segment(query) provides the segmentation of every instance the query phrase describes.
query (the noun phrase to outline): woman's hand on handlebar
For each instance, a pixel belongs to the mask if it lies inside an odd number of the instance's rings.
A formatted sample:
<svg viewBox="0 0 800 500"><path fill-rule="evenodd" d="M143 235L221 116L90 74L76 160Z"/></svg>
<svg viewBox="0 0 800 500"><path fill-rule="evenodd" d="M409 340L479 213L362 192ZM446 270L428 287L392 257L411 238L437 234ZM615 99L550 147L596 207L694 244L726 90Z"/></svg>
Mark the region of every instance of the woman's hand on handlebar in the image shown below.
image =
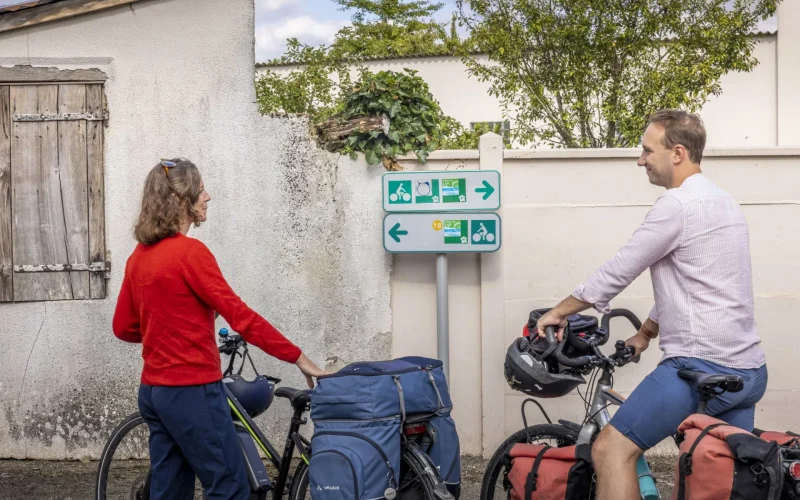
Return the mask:
<svg viewBox="0 0 800 500"><path fill-rule="evenodd" d="M301 354L296 363L298 367L305 376L310 389L314 389L314 378L330 374L330 372L321 369L312 361L303 354Z"/></svg>
<svg viewBox="0 0 800 500"><path fill-rule="evenodd" d="M537 335L543 338L546 338L545 328L552 326L557 328L556 339L562 341L565 329L568 324L566 317L562 317L555 312L555 309L551 309L541 316L537 322Z"/></svg>

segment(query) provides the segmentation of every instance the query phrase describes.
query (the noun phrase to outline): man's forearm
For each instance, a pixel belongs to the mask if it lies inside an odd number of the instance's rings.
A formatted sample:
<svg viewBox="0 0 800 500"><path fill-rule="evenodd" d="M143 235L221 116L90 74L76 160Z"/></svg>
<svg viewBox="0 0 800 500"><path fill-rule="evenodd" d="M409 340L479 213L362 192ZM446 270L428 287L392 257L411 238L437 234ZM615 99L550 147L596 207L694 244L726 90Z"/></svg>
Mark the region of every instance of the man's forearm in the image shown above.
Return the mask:
<svg viewBox="0 0 800 500"><path fill-rule="evenodd" d="M553 308L553 313L560 318L565 318L571 315L576 314L592 307L593 304L582 301L571 295L570 295Z"/></svg>

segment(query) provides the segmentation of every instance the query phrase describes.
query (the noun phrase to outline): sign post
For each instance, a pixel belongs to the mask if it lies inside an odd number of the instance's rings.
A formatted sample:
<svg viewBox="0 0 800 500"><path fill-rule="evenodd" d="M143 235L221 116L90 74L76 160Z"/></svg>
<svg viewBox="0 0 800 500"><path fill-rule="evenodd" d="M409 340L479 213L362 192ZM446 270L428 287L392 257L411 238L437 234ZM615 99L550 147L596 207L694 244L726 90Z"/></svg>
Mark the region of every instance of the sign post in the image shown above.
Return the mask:
<svg viewBox="0 0 800 500"><path fill-rule="evenodd" d="M445 171L388 172L383 175L383 208L387 212L383 225L383 241L385 249L392 253L436 253L437 322L437 356L442 361L445 374L449 381L449 340L448 253L484 253L497 251L501 245L502 236L500 216L490 212L500 207L500 175L498 171L488 170L468 171Z"/></svg>

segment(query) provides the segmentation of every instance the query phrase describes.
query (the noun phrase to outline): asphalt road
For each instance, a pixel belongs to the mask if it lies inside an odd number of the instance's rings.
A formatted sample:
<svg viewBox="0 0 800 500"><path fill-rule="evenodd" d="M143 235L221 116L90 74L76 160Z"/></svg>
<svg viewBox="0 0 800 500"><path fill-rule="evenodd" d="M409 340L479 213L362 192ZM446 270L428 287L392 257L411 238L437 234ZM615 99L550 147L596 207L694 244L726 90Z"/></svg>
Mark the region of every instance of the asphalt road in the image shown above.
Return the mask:
<svg viewBox="0 0 800 500"><path fill-rule="evenodd" d="M94 485L97 462L65 462L0 460L0 500L90 500L94 494ZM486 465L485 461L466 456L462 460L462 500L478 500L482 476ZM663 498L670 499L673 481L674 458L665 459L656 457L650 460Z"/></svg>

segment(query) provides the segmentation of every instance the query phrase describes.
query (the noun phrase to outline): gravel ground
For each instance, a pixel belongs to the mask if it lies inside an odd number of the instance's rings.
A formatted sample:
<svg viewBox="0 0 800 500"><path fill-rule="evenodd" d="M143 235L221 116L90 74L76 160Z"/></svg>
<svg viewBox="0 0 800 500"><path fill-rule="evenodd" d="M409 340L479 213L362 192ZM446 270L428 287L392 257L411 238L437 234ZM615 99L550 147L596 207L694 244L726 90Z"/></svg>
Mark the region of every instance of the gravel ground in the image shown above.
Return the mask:
<svg viewBox="0 0 800 500"><path fill-rule="evenodd" d="M97 467L97 462L20 461L12 460L0 460L0 500L21 500L25 499L50 500L90 500L94 494L94 484ZM461 500L478 500L482 476L487 462L471 457L464 457L462 461L462 473L463 479ZM663 458L655 457L650 460L663 498L670 498L673 482L674 458Z"/></svg>

